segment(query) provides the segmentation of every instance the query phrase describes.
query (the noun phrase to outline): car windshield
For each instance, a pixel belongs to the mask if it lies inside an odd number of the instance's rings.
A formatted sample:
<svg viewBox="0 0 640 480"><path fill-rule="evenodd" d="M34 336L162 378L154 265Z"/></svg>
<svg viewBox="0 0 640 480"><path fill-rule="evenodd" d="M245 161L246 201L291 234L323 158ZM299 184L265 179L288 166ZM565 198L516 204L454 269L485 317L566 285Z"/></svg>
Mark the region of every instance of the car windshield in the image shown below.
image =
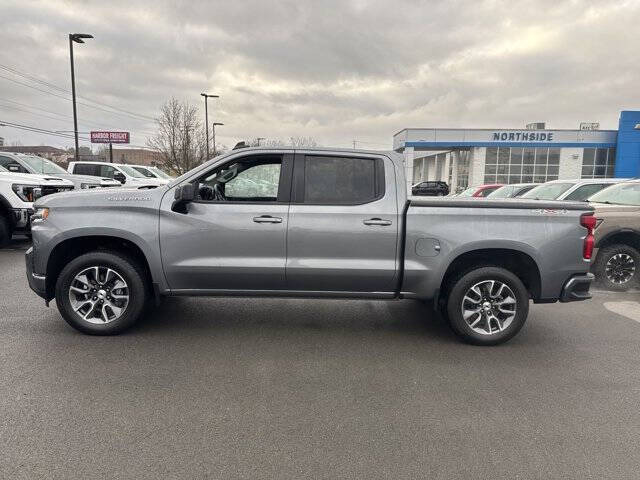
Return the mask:
<svg viewBox="0 0 640 480"><path fill-rule="evenodd" d="M509 198L513 196L515 189L515 187L511 185L505 185L493 191L487 195L487 198Z"/></svg>
<svg viewBox="0 0 640 480"><path fill-rule="evenodd" d="M41 157L30 155L22 155L18 158L26 164L32 170L39 174L67 174L68 172L58 165L47 159Z"/></svg>
<svg viewBox="0 0 640 480"><path fill-rule="evenodd" d="M161 178L166 179L170 179L174 178L172 177L159 168L157 167L149 167L149 171L150 170L155 173Z"/></svg>
<svg viewBox="0 0 640 480"><path fill-rule="evenodd" d="M589 197L588 201L591 202L606 203L624 205L640 206L640 183L632 182L634 183L622 183L613 185L602 190Z"/></svg>
<svg viewBox="0 0 640 480"><path fill-rule="evenodd" d="M528 192L521 196L521 198L530 198L544 200L552 200L556 199L569 189L576 184L572 183L549 183L538 186L532 189Z"/></svg>
<svg viewBox="0 0 640 480"><path fill-rule="evenodd" d="M151 172L149 168L138 166L134 166L130 168L132 168L141 173L146 177L149 178L156 178L153 172Z"/></svg>
<svg viewBox="0 0 640 480"><path fill-rule="evenodd" d="M0 166L0 172L10 172L7 169L2 166Z"/></svg>
<svg viewBox="0 0 640 480"><path fill-rule="evenodd" d="M125 172L128 176L136 178L147 178L147 177L133 168L130 167L125 165L118 165L118 168Z"/></svg>
<svg viewBox="0 0 640 480"><path fill-rule="evenodd" d="M477 191L477 187L470 187L458 194L458 196L463 197L471 197Z"/></svg>

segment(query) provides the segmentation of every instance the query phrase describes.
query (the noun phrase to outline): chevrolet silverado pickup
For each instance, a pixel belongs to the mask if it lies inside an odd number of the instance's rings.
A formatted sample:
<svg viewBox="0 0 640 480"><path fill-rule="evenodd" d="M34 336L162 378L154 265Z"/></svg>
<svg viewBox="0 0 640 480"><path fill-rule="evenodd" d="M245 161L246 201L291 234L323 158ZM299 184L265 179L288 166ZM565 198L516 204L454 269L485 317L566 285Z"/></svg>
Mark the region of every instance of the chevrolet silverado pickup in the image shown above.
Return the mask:
<svg viewBox="0 0 640 480"><path fill-rule="evenodd" d="M30 287L48 303L54 297L61 316L73 327L87 334L116 334L130 326L142 315L146 302L168 296L226 295L430 300L462 340L481 345L501 344L520 331L527 317L530 303L587 300L593 276L589 273L595 223L592 207L585 203L508 199L408 198L403 157L397 153L350 150L244 148L206 162L164 186L149 190L129 189L75 191L65 195L53 195L38 199L32 221L33 247L26 252L26 269Z"/></svg>

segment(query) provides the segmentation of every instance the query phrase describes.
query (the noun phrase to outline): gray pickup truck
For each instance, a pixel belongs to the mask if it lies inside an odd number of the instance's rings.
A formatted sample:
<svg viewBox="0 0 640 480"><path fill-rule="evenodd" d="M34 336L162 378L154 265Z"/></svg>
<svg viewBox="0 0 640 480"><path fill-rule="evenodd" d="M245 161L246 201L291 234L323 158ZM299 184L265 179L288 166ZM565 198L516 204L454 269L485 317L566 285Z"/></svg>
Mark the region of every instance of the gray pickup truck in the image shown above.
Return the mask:
<svg viewBox="0 0 640 480"><path fill-rule="evenodd" d="M48 302L55 297L59 311L70 325L85 333L102 335L119 333L139 319L148 301L171 295L223 295L432 300L458 336L471 343L485 345L502 343L517 334L526 320L530 300L539 303L590 299L589 288L593 278L589 271L595 221L592 208L584 203L513 200L408 198L403 157L395 153L349 150L248 148L235 151L205 163L164 186L151 190L94 190L47 196L37 201L32 222L33 245L26 254L27 277L31 288Z"/></svg>

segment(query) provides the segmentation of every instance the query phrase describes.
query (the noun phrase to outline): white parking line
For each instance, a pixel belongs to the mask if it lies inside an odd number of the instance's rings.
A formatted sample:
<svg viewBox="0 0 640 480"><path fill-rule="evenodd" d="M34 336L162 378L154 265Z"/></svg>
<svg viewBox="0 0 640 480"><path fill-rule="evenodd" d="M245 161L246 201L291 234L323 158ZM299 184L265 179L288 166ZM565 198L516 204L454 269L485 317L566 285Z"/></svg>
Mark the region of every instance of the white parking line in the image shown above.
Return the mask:
<svg viewBox="0 0 640 480"><path fill-rule="evenodd" d="M633 301L618 301L616 302L606 302L603 304L606 309L612 312L630 319L640 323L640 303Z"/></svg>

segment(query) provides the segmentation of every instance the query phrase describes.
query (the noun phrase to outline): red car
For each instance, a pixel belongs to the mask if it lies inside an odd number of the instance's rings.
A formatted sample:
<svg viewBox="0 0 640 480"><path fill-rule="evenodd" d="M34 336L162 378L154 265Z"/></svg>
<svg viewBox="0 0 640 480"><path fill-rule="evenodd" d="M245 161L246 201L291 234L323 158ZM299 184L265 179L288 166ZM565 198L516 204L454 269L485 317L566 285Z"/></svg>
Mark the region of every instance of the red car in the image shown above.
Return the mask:
<svg viewBox="0 0 640 480"><path fill-rule="evenodd" d="M462 197L485 197L497 189L504 185L502 184L484 184L486 185L473 186L469 187L458 194L457 196Z"/></svg>

